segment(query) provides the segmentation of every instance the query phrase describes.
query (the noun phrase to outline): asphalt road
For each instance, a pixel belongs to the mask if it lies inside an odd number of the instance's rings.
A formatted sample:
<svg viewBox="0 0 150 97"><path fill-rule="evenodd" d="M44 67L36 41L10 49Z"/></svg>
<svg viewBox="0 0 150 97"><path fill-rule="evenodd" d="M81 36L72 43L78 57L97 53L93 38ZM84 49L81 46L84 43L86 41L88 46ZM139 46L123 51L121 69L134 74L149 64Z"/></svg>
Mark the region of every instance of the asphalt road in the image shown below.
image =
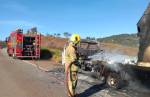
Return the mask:
<svg viewBox="0 0 150 97"><path fill-rule="evenodd" d="M5 52L4 51L0 51L0 88L0 97L66 97L65 92L64 86L63 83L59 82L61 81L52 76L50 76L44 72L41 71L36 68L36 67L26 63L21 60L15 60L7 56Z"/></svg>
<svg viewBox="0 0 150 97"><path fill-rule="evenodd" d="M0 97L67 97L65 90L63 79L64 77L64 73L59 69L53 70L49 72L45 72L40 70L36 67L35 66L25 62L23 60L13 59L10 57L8 57L5 50L0 50ZM79 79L77 89L77 91L80 95L77 97L150 97L150 89L146 89L145 86L142 86L138 84L140 83L133 82L131 85L119 90L114 90L107 87L98 81L98 82L94 79L87 75L81 74L79 74Z"/></svg>

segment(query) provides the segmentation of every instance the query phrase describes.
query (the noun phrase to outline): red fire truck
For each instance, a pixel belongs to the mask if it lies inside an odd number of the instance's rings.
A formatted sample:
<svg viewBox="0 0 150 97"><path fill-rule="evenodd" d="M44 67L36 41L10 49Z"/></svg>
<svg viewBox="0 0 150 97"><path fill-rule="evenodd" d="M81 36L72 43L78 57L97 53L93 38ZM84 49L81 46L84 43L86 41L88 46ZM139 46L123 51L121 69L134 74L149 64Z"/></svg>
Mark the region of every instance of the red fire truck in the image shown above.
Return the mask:
<svg viewBox="0 0 150 97"><path fill-rule="evenodd" d="M17 29L16 31L11 32L10 36L6 39L7 45L7 51L8 55L13 57L14 58L40 58L40 51L41 39L41 35L36 33L37 34L23 34L23 31L21 29Z"/></svg>

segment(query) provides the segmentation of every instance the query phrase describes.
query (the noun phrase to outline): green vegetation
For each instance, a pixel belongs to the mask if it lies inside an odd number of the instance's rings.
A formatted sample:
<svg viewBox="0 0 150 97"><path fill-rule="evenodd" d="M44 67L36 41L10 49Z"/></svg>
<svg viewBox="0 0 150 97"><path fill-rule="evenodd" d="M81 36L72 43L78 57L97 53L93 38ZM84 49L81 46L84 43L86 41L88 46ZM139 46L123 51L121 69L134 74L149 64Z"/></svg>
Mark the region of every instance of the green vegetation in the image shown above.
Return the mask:
<svg viewBox="0 0 150 97"><path fill-rule="evenodd" d="M64 32L63 34L65 38L68 38L72 35L68 32Z"/></svg>
<svg viewBox="0 0 150 97"><path fill-rule="evenodd" d="M61 62L61 50L59 49L52 48L42 47L41 49L41 57L47 57L48 58L52 60L57 62ZM42 53L43 50L44 52ZM44 58L40 58L42 59ZM45 52L45 51L46 51L47 52Z"/></svg>
<svg viewBox="0 0 150 97"><path fill-rule="evenodd" d="M6 47L6 42L4 41L0 41L0 43L2 47Z"/></svg>
<svg viewBox="0 0 150 97"><path fill-rule="evenodd" d="M53 61L60 62L61 60L61 50L57 49L51 49L53 48L49 49L52 53L53 57L51 58L55 60Z"/></svg>
<svg viewBox="0 0 150 97"><path fill-rule="evenodd" d="M105 43L113 43L127 46L134 47L138 47L139 43L139 39L136 34L122 34L118 35L114 35L109 37L102 38L98 38L98 41Z"/></svg>

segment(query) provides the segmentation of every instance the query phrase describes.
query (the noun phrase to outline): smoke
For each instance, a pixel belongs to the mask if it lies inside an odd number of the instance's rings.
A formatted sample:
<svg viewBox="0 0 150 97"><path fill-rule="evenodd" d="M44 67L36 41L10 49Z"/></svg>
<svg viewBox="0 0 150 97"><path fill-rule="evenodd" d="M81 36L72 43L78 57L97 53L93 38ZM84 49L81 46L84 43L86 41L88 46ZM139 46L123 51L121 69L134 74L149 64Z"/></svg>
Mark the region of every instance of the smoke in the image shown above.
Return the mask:
<svg viewBox="0 0 150 97"><path fill-rule="evenodd" d="M116 51L112 51L114 52L101 52L92 56L89 57L92 58L93 61L97 60L107 62L106 66L107 66L113 70L117 71L117 72L121 70L122 70L121 67L121 65L127 65L125 64L135 65L135 64L137 60L137 58L132 56L125 55L120 52Z"/></svg>
<svg viewBox="0 0 150 97"><path fill-rule="evenodd" d="M105 52L96 54L96 55L91 56L89 57L93 59L91 60L97 60L106 61L110 63L110 64L117 63L122 63L127 59L131 60L135 60L138 58L135 57L126 55L121 53L121 52L114 51L112 52Z"/></svg>
<svg viewBox="0 0 150 97"><path fill-rule="evenodd" d="M96 54L96 55L91 56L89 57L93 59L91 60L95 60L104 61L108 64L105 65L107 66L113 70L117 71L115 72L121 71L123 72L124 71L127 73L124 75L124 79L128 81L128 87L127 87L128 89L137 90L144 92L149 92L150 90L149 91L150 85L150 83L149 83L145 85L149 85L149 88L148 88L141 83L136 77L134 72L132 68L121 68L124 66L136 65L137 61L137 57L135 56L129 56L117 51L112 51L114 52L105 52Z"/></svg>

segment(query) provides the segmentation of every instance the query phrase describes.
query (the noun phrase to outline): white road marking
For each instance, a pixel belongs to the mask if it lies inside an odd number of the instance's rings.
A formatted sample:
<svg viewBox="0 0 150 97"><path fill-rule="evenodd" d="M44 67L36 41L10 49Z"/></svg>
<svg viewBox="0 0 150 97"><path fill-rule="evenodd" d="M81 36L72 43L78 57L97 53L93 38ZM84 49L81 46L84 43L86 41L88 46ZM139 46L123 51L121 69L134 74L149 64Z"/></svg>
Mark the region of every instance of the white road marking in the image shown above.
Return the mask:
<svg viewBox="0 0 150 97"><path fill-rule="evenodd" d="M50 71L49 70L37 65L38 64L35 64L25 60L21 60L24 62L28 64L30 64L35 67L37 67L37 68L46 72Z"/></svg>
<svg viewBox="0 0 150 97"><path fill-rule="evenodd" d="M35 67L37 67L37 65L28 61L24 60L21 60L24 62L28 64L30 64Z"/></svg>

